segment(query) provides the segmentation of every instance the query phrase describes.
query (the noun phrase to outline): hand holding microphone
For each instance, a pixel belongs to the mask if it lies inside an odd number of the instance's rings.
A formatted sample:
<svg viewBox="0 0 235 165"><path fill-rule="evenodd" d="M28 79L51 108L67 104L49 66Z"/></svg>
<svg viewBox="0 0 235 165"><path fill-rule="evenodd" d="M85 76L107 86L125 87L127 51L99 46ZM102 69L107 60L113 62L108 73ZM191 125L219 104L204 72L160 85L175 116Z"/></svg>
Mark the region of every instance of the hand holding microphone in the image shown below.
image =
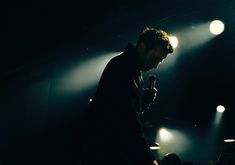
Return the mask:
<svg viewBox="0 0 235 165"><path fill-rule="evenodd" d="M149 77L149 88L148 89L153 97L152 101L153 100L154 101L156 97L157 93L157 90L155 86L156 86L156 77L153 75Z"/></svg>
<svg viewBox="0 0 235 165"><path fill-rule="evenodd" d="M157 92L158 92L155 86L156 84L156 77L152 75L152 76L149 77L149 87L145 89L144 89L143 93L143 97L142 101L143 109L149 109L151 105L154 101L156 98Z"/></svg>

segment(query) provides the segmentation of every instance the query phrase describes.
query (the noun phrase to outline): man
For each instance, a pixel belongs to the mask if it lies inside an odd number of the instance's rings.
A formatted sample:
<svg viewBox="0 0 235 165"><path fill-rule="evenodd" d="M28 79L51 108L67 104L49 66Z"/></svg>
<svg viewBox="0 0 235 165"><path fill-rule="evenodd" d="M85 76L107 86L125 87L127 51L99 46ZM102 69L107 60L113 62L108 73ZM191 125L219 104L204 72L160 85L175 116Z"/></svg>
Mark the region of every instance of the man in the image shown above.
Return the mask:
<svg viewBox="0 0 235 165"><path fill-rule="evenodd" d="M139 164L144 165L157 164L145 140L140 123L138 119L138 115L142 110L143 105L151 103L155 98L157 90L154 88L144 90L144 82L141 75L141 71L145 72L153 68L155 68L165 59L168 54L173 52L173 49L170 43L168 35L164 31L151 28L146 28L140 36L135 47L131 44L129 44L124 52L110 60L110 61L105 68L101 78L89 112L89 117L87 120L87 127L84 133L85 135L83 145L84 164L107 165L105 164L135 165Z"/></svg>

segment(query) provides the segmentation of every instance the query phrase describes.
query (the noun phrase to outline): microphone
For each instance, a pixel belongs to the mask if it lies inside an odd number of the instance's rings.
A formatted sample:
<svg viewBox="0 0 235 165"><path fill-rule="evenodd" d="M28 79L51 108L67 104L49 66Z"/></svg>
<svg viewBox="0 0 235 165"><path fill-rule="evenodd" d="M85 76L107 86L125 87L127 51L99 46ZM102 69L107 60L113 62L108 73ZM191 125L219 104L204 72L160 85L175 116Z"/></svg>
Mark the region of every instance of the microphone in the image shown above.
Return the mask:
<svg viewBox="0 0 235 165"><path fill-rule="evenodd" d="M149 89L154 89L155 88L156 80L156 76L152 75L150 76L149 77Z"/></svg>

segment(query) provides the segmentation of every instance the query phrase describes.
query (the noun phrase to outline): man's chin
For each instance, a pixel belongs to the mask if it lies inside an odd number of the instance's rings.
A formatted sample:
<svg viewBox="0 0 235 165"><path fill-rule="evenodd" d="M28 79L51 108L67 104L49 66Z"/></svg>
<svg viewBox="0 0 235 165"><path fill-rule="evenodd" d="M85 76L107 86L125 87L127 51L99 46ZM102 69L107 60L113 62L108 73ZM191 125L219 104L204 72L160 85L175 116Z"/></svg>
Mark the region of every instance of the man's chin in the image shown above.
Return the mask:
<svg viewBox="0 0 235 165"><path fill-rule="evenodd" d="M153 66L144 68L141 70L145 72L155 69L157 69L159 65L155 66Z"/></svg>
<svg viewBox="0 0 235 165"><path fill-rule="evenodd" d="M142 68L141 71L146 72L150 70L149 68Z"/></svg>
<svg viewBox="0 0 235 165"><path fill-rule="evenodd" d="M141 71L147 72L155 68L150 67L152 68L146 68Z"/></svg>
<svg viewBox="0 0 235 165"><path fill-rule="evenodd" d="M146 70L148 71L145 72L157 69L159 66L160 65L156 65L158 66L152 67Z"/></svg>

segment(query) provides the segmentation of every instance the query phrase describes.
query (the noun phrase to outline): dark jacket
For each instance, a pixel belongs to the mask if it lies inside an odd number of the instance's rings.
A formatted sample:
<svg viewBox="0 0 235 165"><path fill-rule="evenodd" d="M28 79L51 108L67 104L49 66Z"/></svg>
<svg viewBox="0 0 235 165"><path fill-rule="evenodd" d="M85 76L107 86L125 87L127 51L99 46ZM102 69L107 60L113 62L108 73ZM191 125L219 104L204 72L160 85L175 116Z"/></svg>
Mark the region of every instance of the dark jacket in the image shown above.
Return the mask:
<svg viewBox="0 0 235 165"><path fill-rule="evenodd" d="M145 140L137 114L141 109L141 102L143 82L140 81L141 74L140 69L140 64L137 57L136 49L130 44L129 44L123 53L111 59L107 65L102 75L95 95L91 106L87 121L87 127L84 133L85 135L83 146L84 160L89 164L134 164L148 164L154 160L154 158Z"/></svg>

